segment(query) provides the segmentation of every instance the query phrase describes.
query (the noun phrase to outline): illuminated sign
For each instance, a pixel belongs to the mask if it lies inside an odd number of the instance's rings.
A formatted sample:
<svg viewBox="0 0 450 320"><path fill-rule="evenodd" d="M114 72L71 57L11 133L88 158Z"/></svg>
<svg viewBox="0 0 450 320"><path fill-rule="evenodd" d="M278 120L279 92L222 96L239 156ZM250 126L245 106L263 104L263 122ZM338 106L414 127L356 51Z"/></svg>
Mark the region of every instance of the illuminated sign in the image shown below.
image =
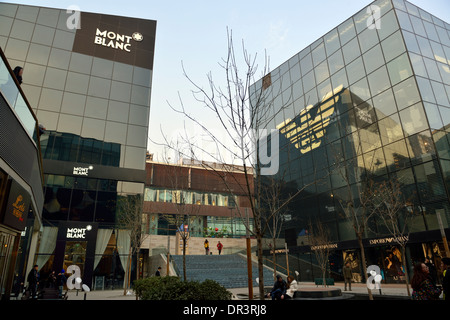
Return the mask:
<svg viewBox="0 0 450 320"><path fill-rule="evenodd" d="M289 119L286 120L277 126L281 133L303 154L304 154L320 146L322 141L322 139L326 132L326 127L330 124L331 118L335 110L335 105L339 99L339 94L343 89L342 85L325 95L317 108L316 115L312 115L312 111L316 109L311 105L308 106L300 112L300 114L296 121Z"/></svg>
<svg viewBox="0 0 450 320"><path fill-rule="evenodd" d="M124 35L116 33L112 31L108 31L106 30L102 31L97 28L94 40L95 44L116 49L123 50L127 52L131 52L131 40L138 41L138 42L143 41L143 36L140 32L135 32L131 35Z"/></svg>
<svg viewBox="0 0 450 320"><path fill-rule="evenodd" d="M89 225L84 228L76 228L78 227L67 228L66 234L66 238L69 239L85 239L86 237L86 231L88 231L92 230L92 226L90 225Z"/></svg>
<svg viewBox="0 0 450 320"><path fill-rule="evenodd" d="M27 217L31 199L27 191L14 180L11 180L7 206L3 220L4 224L21 231L25 229Z"/></svg>
<svg viewBox="0 0 450 320"><path fill-rule="evenodd" d="M93 166L88 166L90 167L74 167L73 170L73 175L75 175L88 176L89 172L89 170L93 170Z"/></svg>

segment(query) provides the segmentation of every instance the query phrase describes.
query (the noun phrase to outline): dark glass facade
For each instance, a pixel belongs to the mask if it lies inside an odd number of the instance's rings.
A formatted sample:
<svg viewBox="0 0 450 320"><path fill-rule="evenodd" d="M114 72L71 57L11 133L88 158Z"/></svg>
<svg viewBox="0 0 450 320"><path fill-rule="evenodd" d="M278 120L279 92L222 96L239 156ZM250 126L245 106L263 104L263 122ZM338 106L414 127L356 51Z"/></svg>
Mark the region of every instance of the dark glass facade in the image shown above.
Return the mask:
<svg viewBox="0 0 450 320"><path fill-rule="evenodd" d="M439 266L440 258L446 255L439 230L437 212L441 216L445 231L449 234L450 208L450 160L449 156L450 88L450 25L408 2L401 0L378 0L351 17L290 59L252 86L253 93L263 88L274 105L266 127L280 131L279 161L280 165L278 173L287 181L300 187L310 184L306 189L291 205L291 219L284 224L285 230L294 229L299 236L296 247L290 248L293 255L292 269L301 269L300 276L304 280L313 278L314 258L303 232L311 219L318 218L329 229L336 248L330 260L332 277L341 278L341 266L346 260L354 262L354 273L362 277L358 245L350 217L340 203L356 202L368 176L377 181L396 180L400 182L403 194L412 195L415 208L421 212L409 225L410 237L407 247L408 267L414 261L423 260L428 256ZM365 234L367 264L378 264L384 272L386 281L401 280L404 273L395 271L387 262L398 251L395 245L371 240L389 237L380 224L372 220L372 229Z"/></svg>
<svg viewBox="0 0 450 320"><path fill-rule="evenodd" d="M145 177L145 164L147 147L156 21L67 10L0 3L0 44L11 65L23 66L24 70L22 87L41 125L46 129L41 139L45 186L43 212L44 225L39 249L35 259L43 275L53 270L58 271L72 264L80 265L83 281L93 289L122 286L129 243L121 237L117 221L118 202L120 198L136 195L143 196ZM61 229L68 230L74 228L86 229L86 237L71 237Z"/></svg>

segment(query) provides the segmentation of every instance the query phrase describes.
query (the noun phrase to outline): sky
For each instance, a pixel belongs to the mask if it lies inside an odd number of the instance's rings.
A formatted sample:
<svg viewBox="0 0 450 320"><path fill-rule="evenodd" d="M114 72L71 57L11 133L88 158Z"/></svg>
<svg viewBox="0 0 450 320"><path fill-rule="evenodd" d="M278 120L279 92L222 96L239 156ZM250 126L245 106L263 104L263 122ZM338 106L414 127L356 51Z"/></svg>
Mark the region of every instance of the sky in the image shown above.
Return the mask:
<svg viewBox="0 0 450 320"><path fill-rule="evenodd" d="M72 5L76 5L83 11L157 20L156 40L152 84L148 150L155 155L156 160L162 161L168 155L161 146L164 142L162 133L168 137L173 137L175 133L186 129L191 134L199 134L198 128L174 111L170 105L178 109L181 100L191 114L212 125L213 115L205 114L203 106L192 98L191 92L194 88L184 75L182 65L191 79L197 84L204 87L208 86L208 72L219 84L224 78L223 69L218 65L227 54L227 31L231 29L236 49L242 49L242 43L248 53L257 57L257 63L261 71L265 61L265 54L270 59L269 68L273 70L332 29L371 3L371 0L288 0L270 1L230 0L226 1L206 0L179 1L171 0L129 0L125 1L111 0L107 1L77 0L10 0L6 2L65 9ZM450 0L411 0L409 1L450 24Z"/></svg>

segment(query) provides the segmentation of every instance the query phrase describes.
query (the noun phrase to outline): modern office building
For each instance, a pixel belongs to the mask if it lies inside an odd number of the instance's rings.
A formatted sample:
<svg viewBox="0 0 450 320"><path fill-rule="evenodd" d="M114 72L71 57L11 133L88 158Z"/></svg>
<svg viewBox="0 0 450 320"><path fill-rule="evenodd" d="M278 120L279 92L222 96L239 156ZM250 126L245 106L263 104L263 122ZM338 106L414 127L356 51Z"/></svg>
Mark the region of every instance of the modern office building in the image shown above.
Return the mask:
<svg viewBox="0 0 450 320"><path fill-rule="evenodd" d="M0 3L0 45L12 67L19 66L24 67L22 88L40 124L45 130L40 139L44 172L44 197L42 213L42 227L39 242L39 248L34 260L39 266L43 277L53 270L58 271L71 265L80 267L83 283L93 288L92 280L96 279L95 287L121 286L126 266L130 240L117 225L118 200L129 195L144 195L145 167L156 26L156 21L76 11L72 9L60 9Z"/></svg>
<svg viewBox="0 0 450 320"><path fill-rule="evenodd" d="M186 225L191 237L214 237L241 238L246 236L246 225L253 226L253 218L248 197L246 191L246 180L241 167L231 165L193 161L183 158L179 164L169 164L147 161L147 175L144 202L144 222L146 234L155 235L174 235L181 225ZM248 215L249 221L245 221Z"/></svg>
<svg viewBox="0 0 450 320"><path fill-rule="evenodd" d="M447 255L440 230L439 217L448 239L450 215L450 25L409 2L401 0L379 0L364 8L291 58L252 86L252 93L263 92L267 101L272 101L267 129L279 129L279 176L283 175L285 180L300 187L308 185L306 189L290 206L291 218L284 226L287 238L292 231L301 235L290 249L292 269L300 271L301 280L310 280L313 276L314 254L307 241L308 221L317 219L330 230L332 249L330 264L332 275L338 277L344 262L351 261L356 280L363 279L360 251L347 204L360 204L360 194L369 181L399 181L403 195L409 197L409 203L418 213L408 226L406 253L407 265L411 266L413 261L422 261L428 256L438 266L442 257ZM379 265L387 282L401 280L404 274L398 260L398 249L390 233L384 230L380 221L371 220L363 239L368 265Z"/></svg>

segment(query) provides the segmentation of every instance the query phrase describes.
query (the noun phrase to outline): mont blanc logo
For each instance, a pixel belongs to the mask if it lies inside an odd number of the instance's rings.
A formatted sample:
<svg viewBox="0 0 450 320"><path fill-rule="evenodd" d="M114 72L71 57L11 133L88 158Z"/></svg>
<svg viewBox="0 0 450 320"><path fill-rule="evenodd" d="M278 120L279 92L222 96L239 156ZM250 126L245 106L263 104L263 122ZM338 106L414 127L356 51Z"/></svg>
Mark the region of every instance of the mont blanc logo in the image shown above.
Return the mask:
<svg viewBox="0 0 450 320"><path fill-rule="evenodd" d="M134 32L132 35L133 40L140 42L143 41L143 36L142 34L138 32Z"/></svg>
<svg viewBox="0 0 450 320"><path fill-rule="evenodd" d="M86 237L86 231L90 231L92 230L92 226L90 225L88 225L84 228L67 228L66 234L66 238L73 239L85 239Z"/></svg>
<svg viewBox="0 0 450 320"><path fill-rule="evenodd" d="M98 29L97 27L94 42L95 44L111 48L128 52L131 52L132 44L132 40L139 42L143 41L143 36L140 32L135 32L131 35L120 34L112 31Z"/></svg>
<svg viewBox="0 0 450 320"><path fill-rule="evenodd" d="M90 167L74 167L73 170L73 175L89 176L89 170L93 170L94 169L93 166L88 166Z"/></svg>

